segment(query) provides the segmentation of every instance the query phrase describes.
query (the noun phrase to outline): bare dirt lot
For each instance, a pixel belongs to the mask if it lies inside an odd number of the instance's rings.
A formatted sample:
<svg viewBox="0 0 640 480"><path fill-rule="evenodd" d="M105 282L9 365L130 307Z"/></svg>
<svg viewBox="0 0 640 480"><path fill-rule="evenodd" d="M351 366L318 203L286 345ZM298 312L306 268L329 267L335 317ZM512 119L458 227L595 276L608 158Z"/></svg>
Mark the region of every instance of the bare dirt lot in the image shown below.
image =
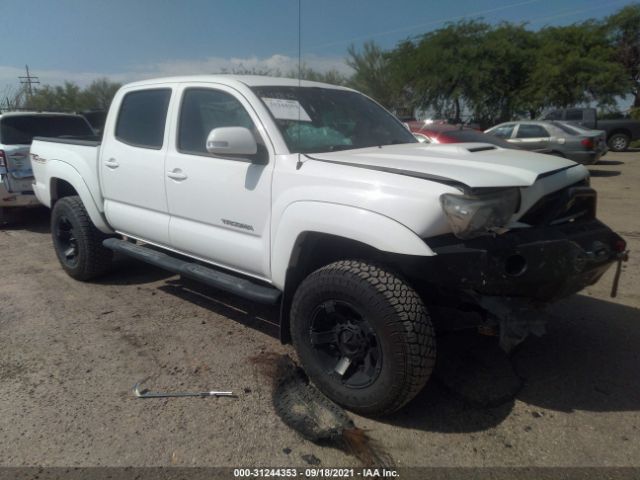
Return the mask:
<svg viewBox="0 0 640 480"><path fill-rule="evenodd" d="M336 449L316 446L282 424L272 406L270 380L261 375L249 358L260 352L290 352L277 338L278 310L249 304L227 295L181 283L175 275L123 259L113 273L96 283L84 284L70 279L59 266L52 249L48 226L48 210L26 212L20 224L0 231L0 465L91 466L306 466L311 454L325 466L357 466L359 461ZM616 154L610 153L592 170L592 184L599 192L599 217L624 236L632 253L624 269L618 299L609 298L613 269L595 286L554 306L548 313L548 335L527 340L512 357L512 363L525 384L515 398L495 408L472 407L436 379L402 411L382 421L355 417L356 423L376 439L400 466L640 466L640 151ZM151 375L148 385L152 390L233 390L239 398L137 400L131 395L132 384Z"/></svg>

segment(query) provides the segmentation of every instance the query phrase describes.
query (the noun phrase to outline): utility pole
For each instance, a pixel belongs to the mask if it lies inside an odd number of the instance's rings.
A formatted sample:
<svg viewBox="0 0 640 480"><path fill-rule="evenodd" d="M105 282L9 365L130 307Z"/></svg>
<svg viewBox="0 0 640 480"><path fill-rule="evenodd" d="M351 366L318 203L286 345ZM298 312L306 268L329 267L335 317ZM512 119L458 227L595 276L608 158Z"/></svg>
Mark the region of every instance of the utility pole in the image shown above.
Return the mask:
<svg viewBox="0 0 640 480"><path fill-rule="evenodd" d="M31 100L33 93L33 84L40 84L39 77L30 74L28 65L25 65L26 71L26 76L22 76L18 77L21 84L26 85L26 91L28 95L29 100Z"/></svg>

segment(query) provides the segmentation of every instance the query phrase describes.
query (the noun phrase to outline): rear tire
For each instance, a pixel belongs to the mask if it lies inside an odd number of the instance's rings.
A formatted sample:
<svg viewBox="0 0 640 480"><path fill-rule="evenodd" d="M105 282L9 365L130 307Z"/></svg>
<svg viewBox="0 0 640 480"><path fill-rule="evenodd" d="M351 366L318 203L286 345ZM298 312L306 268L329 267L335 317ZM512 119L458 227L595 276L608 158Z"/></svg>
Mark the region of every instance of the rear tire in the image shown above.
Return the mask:
<svg viewBox="0 0 640 480"><path fill-rule="evenodd" d="M608 138L607 142L609 147L612 151L619 152L626 151L629 146L630 142L630 138L625 134L621 133L617 133Z"/></svg>
<svg viewBox="0 0 640 480"><path fill-rule="evenodd" d="M99 231L93 224L79 196L70 196L60 199L55 203L51 217L51 229L54 247L59 261L62 267L72 278L83 281L95 278L107 272L110 268L113 256L113 252L102 245L102 241L108 236Z"/></svg>
<svg viewBox="0 0 640 480"><path fill-rule="evenodd" d="M436 355L434 330L426 309L415 291L394 274L384 268L361 261L345 260L330 264L310 274L301 284L294 295L291 311L291 331L293 342L305 371L323 393L343 407L363 415L386 415L398 410L413 398L426 384L433 370Z"/></svg>

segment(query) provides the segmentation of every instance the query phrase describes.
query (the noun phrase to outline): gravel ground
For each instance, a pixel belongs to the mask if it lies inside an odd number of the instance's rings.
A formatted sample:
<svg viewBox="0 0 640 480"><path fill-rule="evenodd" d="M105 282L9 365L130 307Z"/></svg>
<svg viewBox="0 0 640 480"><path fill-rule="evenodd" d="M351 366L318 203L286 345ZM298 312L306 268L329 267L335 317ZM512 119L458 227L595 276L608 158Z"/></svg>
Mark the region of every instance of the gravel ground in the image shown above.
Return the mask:
<svg viewBox="0 0 640 480"><path fill-rule="evenodd" d="M2 260L0 297L0 466L307 466L314 455L322 466L359 466L358 461L336 449L313 445L282 424L271 404L271 383L249 359L260 352L290 353L277 339L277 311L181 282L165 272L123 258L114 272L97 283L78 283L64 274L53 253L48 228L48 210L27 212L18 226L0 230ZM525 384L515 398L495 408L475 408L435 380L408 406L390 418L377 420L355 417L356 423L381 445L398 466L640 466L640 270L640 214L640 151L609 155L591 169L593 185L599 192L599 217L625 237L633 254L624 270L618 299L609 298L613 268L598 284L550 308L547 336L530 339L513 354L512 363ZM234 390L239 398L138 400L131 395L133 383L150 376L147 386L154 390Z"/></svg>

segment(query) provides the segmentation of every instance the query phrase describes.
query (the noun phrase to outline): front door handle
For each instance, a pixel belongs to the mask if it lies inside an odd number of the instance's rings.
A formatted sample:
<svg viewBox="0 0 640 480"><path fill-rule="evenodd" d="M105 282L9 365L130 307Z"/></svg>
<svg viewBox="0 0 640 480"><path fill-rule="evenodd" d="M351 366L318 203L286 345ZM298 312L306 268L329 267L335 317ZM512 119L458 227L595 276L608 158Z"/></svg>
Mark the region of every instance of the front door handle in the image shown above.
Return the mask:
<svg viewBox="0 0 640 480"><path fill-rule="evenodd" d="M115 158L109 158L109 159L105 161L105 164L108 168L113 169L118 168L120 165Z"/></svg>
<svg viewBox="0 0 640 480"><path fill-rule="evenodd" d="M172 179L178 181L182 181L188 178L186 174L183 173L181 169L175 168L177 169L167 172L167 176Z"/></svg>

